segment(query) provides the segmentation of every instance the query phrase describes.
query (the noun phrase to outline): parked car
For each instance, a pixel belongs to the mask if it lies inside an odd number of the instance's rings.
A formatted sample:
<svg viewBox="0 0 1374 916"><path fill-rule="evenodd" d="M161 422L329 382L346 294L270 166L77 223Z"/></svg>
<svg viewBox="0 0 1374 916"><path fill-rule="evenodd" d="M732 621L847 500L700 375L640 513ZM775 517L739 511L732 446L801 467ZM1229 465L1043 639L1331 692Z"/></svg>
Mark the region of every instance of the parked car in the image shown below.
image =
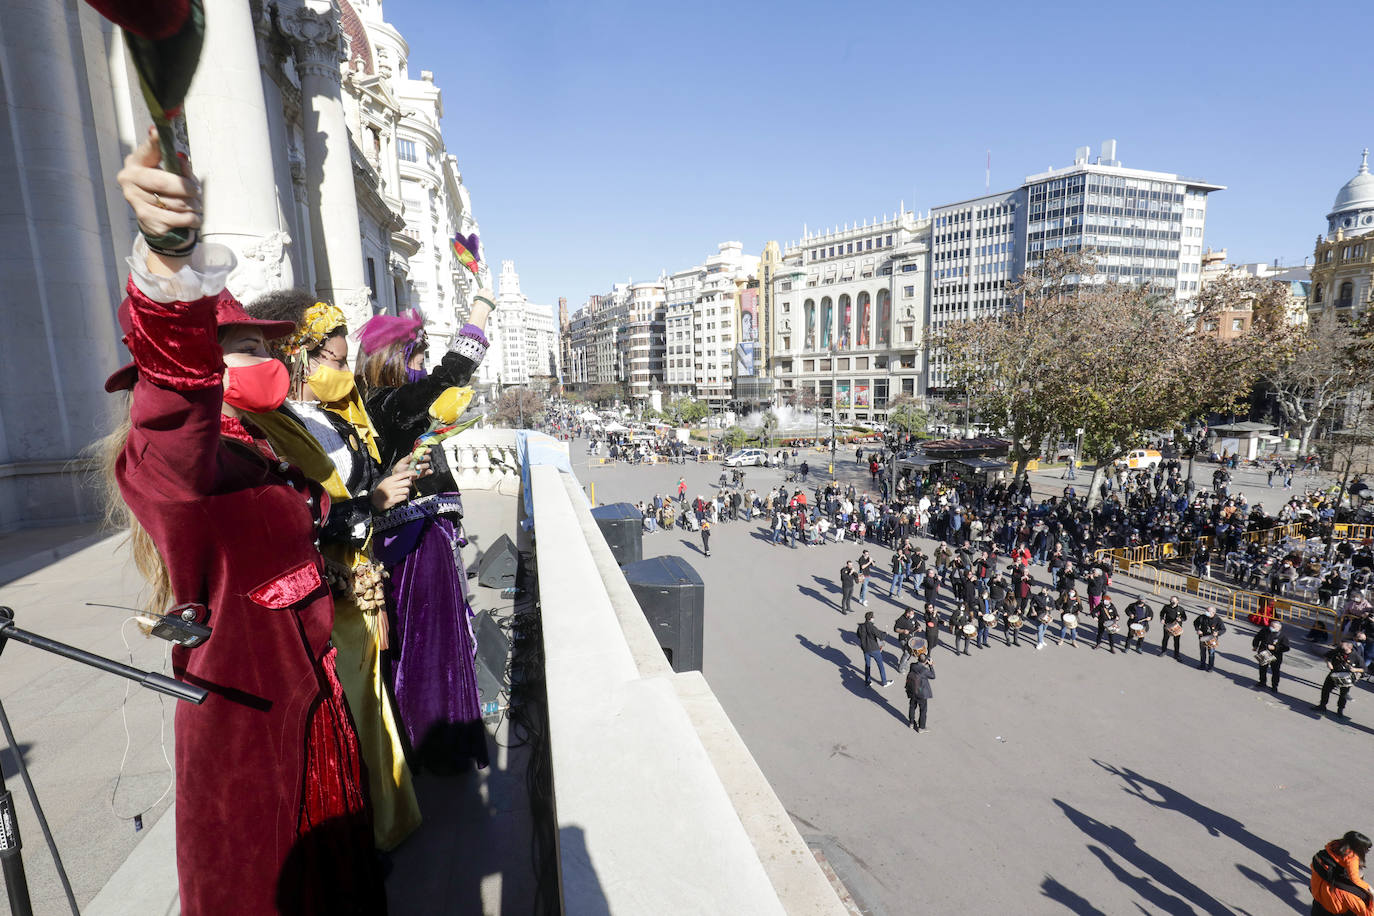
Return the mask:
<svg viewBox="0 0 1374 916"><path fill-rule="evenodd" d="M735 452L725 458L722 463L728 467L761 466L768 466L770 462L768 454L760 449L744 449Z"/></svg>
<svg viewBox="0 0 1374 916"><path fill-rule="evenodd" d="M1115 464L1132 470L1137 469L1153 468L1161 463L1162 457L1159 451L1151 449L1136 449L1131 451L1125 456L1116 460Z"/></svg>

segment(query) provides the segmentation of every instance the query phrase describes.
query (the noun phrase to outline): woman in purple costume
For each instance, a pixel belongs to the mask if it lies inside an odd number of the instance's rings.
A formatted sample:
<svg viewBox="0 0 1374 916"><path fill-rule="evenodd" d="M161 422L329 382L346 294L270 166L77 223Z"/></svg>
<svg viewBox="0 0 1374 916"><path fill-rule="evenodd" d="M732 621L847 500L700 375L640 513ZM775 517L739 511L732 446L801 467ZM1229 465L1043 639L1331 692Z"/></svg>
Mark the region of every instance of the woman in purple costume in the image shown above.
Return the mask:
<svg viewBox="0 0 1374 916"><path fill-rule="evenodd" d="M412 767L425 766L442 773L487 766L488 756L476 678L472 611L466 596L466 574L460 556L462 502L441 446L428 451L432 473L416 480L416 496L387 515L393 526L375 533L373 550L390 572L387 591L393 619L386 673L410 750ZM431 429L431 406L447 389L467 385L489 346L483 330L494 304L490 293L480 290L473 302L470 318L432 373L425 373L426 338L420 316L375 316L361 330L356 379L379 438L383 466L390 467L413 449L417 438Z"/></svg>

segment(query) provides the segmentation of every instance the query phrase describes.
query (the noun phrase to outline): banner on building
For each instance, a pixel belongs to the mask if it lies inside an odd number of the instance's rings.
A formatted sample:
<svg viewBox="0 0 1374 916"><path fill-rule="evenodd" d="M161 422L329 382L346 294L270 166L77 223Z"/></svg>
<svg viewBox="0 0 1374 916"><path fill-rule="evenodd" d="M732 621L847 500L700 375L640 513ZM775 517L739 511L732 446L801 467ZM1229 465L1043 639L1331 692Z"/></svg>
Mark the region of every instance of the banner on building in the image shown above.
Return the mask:
<svg viewBox="0 0 1374 916"><path fill-rule="evenodd" d="M837 384L836 406L841 408L850 406L851 402L850 398L851 388L849 382L842 382Z"/></svg>
<svg viewBox="0 0 1374 916"><path fill-rule="evenodd" d="M740 316L739 321L740 332L738 349L737 376L753 376L758 374L757 360L759 335L758 293L757 289L746 289L741 292L739 299Z"/></svg>

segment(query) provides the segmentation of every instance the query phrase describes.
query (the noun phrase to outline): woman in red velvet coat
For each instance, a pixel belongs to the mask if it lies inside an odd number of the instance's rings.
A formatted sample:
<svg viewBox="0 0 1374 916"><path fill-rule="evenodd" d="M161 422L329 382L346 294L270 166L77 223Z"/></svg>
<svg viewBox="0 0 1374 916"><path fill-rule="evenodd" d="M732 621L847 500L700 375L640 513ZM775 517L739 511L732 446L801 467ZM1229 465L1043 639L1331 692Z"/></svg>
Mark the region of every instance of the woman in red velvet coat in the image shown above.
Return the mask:
<svg viewBox="0 0 1374 916"><path fill-rule="evenodd" d="M370 815L356 737L334 670L334 650L328 645L334 612L315 532L328 508L324 494L297 469L277 460L250 422L252 413L276 408L286 395L286 372L267 352L266 339L289 332L288 323L254 321L222 286L235 260L222 246L202 244L159 254L136 242L127 294L118 314L134 362L110 377L108 391L132 388L129 427L115 434L113 474L134 522L135 553L145 574L154 571L154 595L206 605L213 634L199 649L173 648L175 675L210 692L203 706L179 705L176 713L177 865L183 914L373 914L386 912L384 890L372 846ZM161 171L151 139L129 156L118 179L146 237L154 238L173 227L199 227L199 195L196 183ZM159 559L166 569L159 589L156 575Z"/></svg>

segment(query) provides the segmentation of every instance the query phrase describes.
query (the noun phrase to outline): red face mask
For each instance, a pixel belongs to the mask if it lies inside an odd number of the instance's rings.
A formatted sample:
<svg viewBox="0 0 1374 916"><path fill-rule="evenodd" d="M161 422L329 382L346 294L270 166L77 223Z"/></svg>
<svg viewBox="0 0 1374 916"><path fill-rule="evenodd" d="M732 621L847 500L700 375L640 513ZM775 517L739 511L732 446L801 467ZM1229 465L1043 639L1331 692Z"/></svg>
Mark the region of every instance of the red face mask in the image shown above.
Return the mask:
<svg viewBox="0 0 1374 916"><path fill-rule="evenodd" d="M266 413L281 407L290 389L290 377L286 368L279 360L271 359L246 367L229 367L226 372L227 382L223 400L234 407L252 413Z"/></svg>

